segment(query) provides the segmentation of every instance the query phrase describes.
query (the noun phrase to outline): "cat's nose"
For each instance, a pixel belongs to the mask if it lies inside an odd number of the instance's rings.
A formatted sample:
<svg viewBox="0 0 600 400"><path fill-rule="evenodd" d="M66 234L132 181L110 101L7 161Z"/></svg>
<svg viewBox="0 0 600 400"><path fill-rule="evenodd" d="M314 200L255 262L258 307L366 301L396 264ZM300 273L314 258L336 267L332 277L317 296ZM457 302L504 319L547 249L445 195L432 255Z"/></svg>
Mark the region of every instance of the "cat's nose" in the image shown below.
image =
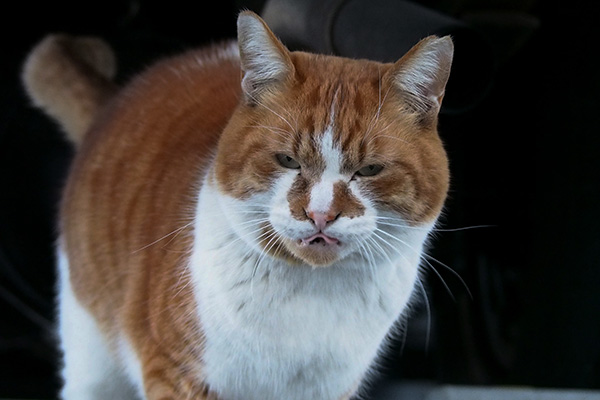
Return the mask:
<svg viewBox="0 0 600 400"><path fill-rule="evenodd" d="M306 214L308 217L314 224L318 229L322 231L330 222L335 221L339 216L339 212L338 214L334 213L325 213L321 212L307 211Z"/></svg>

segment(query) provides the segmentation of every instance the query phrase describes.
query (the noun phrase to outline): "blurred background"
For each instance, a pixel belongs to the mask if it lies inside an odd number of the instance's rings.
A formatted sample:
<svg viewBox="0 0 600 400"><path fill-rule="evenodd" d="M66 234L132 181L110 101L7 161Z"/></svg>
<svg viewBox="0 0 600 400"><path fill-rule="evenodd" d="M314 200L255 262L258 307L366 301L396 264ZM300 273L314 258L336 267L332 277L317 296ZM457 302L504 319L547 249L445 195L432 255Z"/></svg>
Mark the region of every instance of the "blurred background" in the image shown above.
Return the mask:
<svg viewBox="0 0 600 400"><path fill-rule="evenodd" d="M57 357L53 335L55 218L60 189L73 153L54 124L28 104L20 84L19 69L29 49L47 33L60 32L101 36L114 46L119 59L119 82L125 82L156 59L188 48L235 37L235 20L239 9L250 9L264 16L288 47L392 62L427 33L452 34L456 42L456 57L440 120L440 132L449 154L453 178L450 195L440 229L424 262L427 294L402 325L381 365L381 379L373 383L374 389L389 382L422 381L474 385L519 385L560 388L600 388L600 188L600 136L599 123L600 63L597 53L600 39L595 2L579 0L425 0L217 1L192 4L186 1L112 0L86 2L57 0L42 3L23 1L2 13L0 93L0 397L54 399L57 393Z"/></svg>

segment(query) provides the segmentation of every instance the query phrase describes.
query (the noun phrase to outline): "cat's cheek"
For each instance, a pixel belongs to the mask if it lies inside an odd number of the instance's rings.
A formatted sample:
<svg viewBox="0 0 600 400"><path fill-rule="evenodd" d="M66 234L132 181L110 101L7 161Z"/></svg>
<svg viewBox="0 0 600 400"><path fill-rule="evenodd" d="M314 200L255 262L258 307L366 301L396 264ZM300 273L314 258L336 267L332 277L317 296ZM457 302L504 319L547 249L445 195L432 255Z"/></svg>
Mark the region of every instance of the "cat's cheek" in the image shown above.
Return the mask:
<svg viewBox="0 0 600 400"><path fill-rule="evenodd" d="M376 229L376 216L371 212L362 216L351 218L346 217L340 218L331 227L327 232L331 236L335 237L340 241L339 258L342 259L353 253L360 251L372 236Z"/></svg>
<svg viewBox="0 0 600 400"><path fill-rule="evenodd" d="M277 234L291 241L298 241L314 233L314 228L308 221L298 221L293 218L288 207L283 203L272 208L269 218L269 222Z"/></svg>
<svg viewBox="0 0 600 400"><path fill-rule="evenodd" d="M324 232L336 238L340 241L337 257L341 260L355 253L362 253L367 246L366 244L370 241L377 228L378 213L371 193L362 189L357 182L351 181L348 186L351 195L361 206L363 210L361 215L348 216L339 218Z"/></svg>
<svg viewBox="0 0 600 400"><path fill-rule="evenodd" d="M370 229L374 230L376 227L377 216L379 212L376 206L377 202L377 197L375 193L365 186L356 181L351 181L349 184L349 188L352 195L361 203L364 208L364 212L360 217L360 221L368 224L363 225L363 229Z"/></svg>
<svg viewBox="0 0 600 400"><path fill-rule="evenodd" d="M288 194L296 178L297 173L291 171L282 175L274 181L270 191L269 214L269 222L277 233L287 239L295 240L299 240L311 234L314 229L308 221L300 221L294 218L292 214L288 199Z"/></svg>
<svg viewBox="0 0 600 400"><path fill-rule="evenodd" d="M202 222L204 224L219 226L219 222L210 220L213 218L220 218L224 217L227 221L227 225L232 228L236 236L240 238L247 244L254 248L258 249L257 242L257 238L260 236L261 228L264 224L264 217L268 215L264 205L266 200L265 194L256 194L246 199L242 200L220 192L215 191L216 197L220 200L212 207L220 209L207 214L208 219ZM213 230L211 237L204 239L208 241L220 241L227 237L226 230ZM207 192L215 189L207 185L206 193Z"/></svg>
<svg viewBox="0 0 600 400"><path fill-rule="evenodd" d="M346 217L339 218L331 228L326 231L328 234L339 239L343 243L349 244L354 241L361 241L371 235L376 230L376 218L373 213L369 213L362 216L350 218Z"/></svg>

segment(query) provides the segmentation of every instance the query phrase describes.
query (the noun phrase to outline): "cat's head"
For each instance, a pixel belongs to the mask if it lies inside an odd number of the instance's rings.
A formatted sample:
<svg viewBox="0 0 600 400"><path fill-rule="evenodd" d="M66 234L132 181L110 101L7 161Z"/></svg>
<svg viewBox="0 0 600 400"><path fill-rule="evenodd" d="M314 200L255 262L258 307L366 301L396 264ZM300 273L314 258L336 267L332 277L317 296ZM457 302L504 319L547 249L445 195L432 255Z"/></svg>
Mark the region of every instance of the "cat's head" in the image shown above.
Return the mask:
<svg viewBox="0 0 600 400"><path fill-rule="evenodd" d="M428 37L420 42L395 64L389 64L288 51L257 15L244 11L237 22L242 74L242 99L219 143L214 178L226 199L224 206L234 228L246 242L271 256L284 258L315 266L326 266L357 252L386 255L385 246L398 244L392 240L405 230L431 226L438 217L447 193L449 177L446 155L437 133L437 118L451 66L453 46L450 38Z"/></svg>

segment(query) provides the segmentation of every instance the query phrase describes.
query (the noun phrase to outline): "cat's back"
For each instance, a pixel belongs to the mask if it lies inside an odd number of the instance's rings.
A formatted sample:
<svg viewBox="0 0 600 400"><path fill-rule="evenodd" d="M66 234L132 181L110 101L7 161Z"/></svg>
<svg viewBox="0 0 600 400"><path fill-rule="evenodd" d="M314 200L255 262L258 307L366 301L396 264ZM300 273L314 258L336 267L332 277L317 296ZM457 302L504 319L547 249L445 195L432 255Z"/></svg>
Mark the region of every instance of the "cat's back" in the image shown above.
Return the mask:
<svg viewBox="0 0 600 400"><path fill-rule="evenodd" d="M62 244L69 256L73 287L81 301L98 315L110 319L111 306L107 307L106 298L115 305L124 303L127 282L151 279L166 285L169 277L159 277L164 270L177 272L177 268L160 268L166 264L182 264L191 243L190 233L196 195L206 166L215 152L216 144L238 101L240 82L239 57L234 43L191 52L159 62L131 81L100 114L80 146L64 191L61 213ZM154 290L161 290L160 285L147 283Z"/></svg>
<svg viewBox="0 0 600 400"><path fill-rule="evenodd" d="M78 152L78 161L87 158L89 153L97 153L106 148L111 155L106 161L117 160L114 150L121 149L123 153L129 152L134 145L141 146L150 151L156 150L163 145L177 146L186 143L177 150L191 149L191 146L212 146L227 122L239 100L240 73L239 56L236 44L234 42L191 51L174 57L161 60L132 79L120 92L98 117L86 136L84 142ZM85 168L85 164L76 164L75 168Z"/></svg>

